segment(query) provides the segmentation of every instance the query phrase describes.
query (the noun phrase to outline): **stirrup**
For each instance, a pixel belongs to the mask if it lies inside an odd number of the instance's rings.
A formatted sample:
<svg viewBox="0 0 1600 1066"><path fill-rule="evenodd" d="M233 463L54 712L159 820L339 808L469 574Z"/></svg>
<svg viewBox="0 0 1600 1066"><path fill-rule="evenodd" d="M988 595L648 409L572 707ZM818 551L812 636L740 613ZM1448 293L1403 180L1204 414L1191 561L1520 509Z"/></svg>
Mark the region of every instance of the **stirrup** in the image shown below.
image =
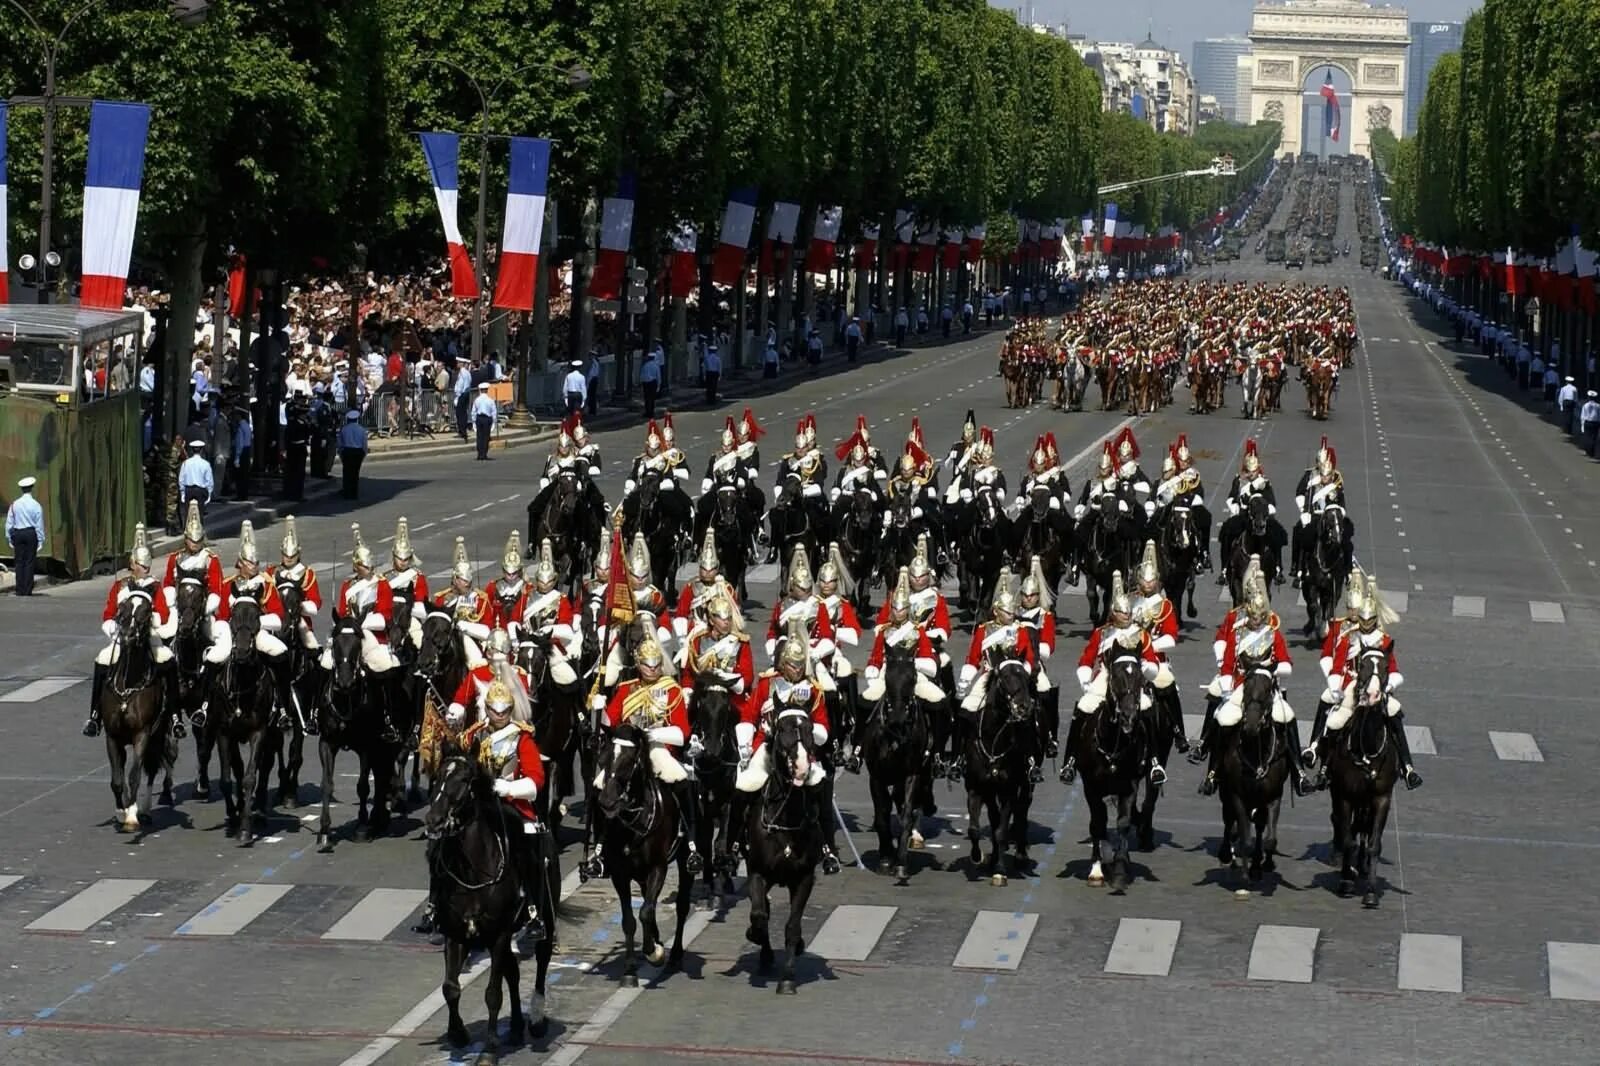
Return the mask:
<svg viewBox="0 0 1600 1066"><path fill-rule="evenodd" d="M1077 770L1074 757L1069 757L1064 764L1058 776L1061 783L1070 785L1075 781L1077 774Z"/></svg>
<svg viewBox="0 0 1600 1066"><path fill-rule="evenodd" d="M101 731L101 724L97 715L91 715L86 721L83 727L83 735L86 737L94 737L99 735Z"/></svg>
<svg viewBox="0 0 1600 1066"><path fill-rule="evenodd" d="M1180 754L1187 755L1191 749L1190 743L1181 726L1174 730L1174 749Z"/></svg>
<svg viewBox="0 0 1600 1066"><path fill-rule="evenodd" d="M190 717L190 722L197 730L202 730L206 727L208 704L203 704L196 709Z"/></svg>
<svg viewBox="0 0 1600 1066"><path fill-rule="evenodd" d="M535 905L530 903L527 907L527 921L520 935L524 940L534 943L543 942L547 937L547 929Z"/></svg>
<svg viewBox="0 0 1600 1066"><path fill-rule="evenodd" d="M171 734L173 738L178 740L185 739L188 735L188 730L184 720L181 714L174 713L171 717Z"/></svg>
<svg viewBox="0 0 1600 1066"><path fill-rule="evenodd" d="M687 844L686 869L689 874L698 874L704 870L704 861L692 842Z"/></svg>
<svg viewBox="0 0 1600 1066"><path fill-rule="evenodd" d="M825 876L837 875L841 869L841 865L832 847L824 846L821 856L822 869Z"/></svg>
<svg viewBox="0 0 1600 1066"><path fill-rule="evenodd" d="M1151 766L1149 772L1149 777L1151 784L1158 787L1166 783L1167 777L1165 770L1159 763L1152 760Z"/></svg>
<svg viewBox="0 0 1600 1066"><path fill-rule="evenodd" d="M1207 772L1199 787L1198 793L1203 796L1210 796L1214 795L1217 789L1217 785L1214 772Z"/></svg>
<svg viewBox="0 0 1600 1066"><path fill-rule="evenodd" d="M1035 762L1030 757L1029 764L1029 778L1031 783L1036 784L1041 784L1044 780L1044 775L1041 766Z"/></svg>
<svg viewBox="0 0 1600 1066"><path fill-rule="evenodd" d="M1047 737L1043 747L1043 753L1045 758L1053 760L1059 756L1059 745L1056 737Z"/></svg>
<svg viewBox="0 0 1600 1066"><path fill-rule="evenodd" d="M1422 785L1423 781L1421 777L1413 767L1408 769L1405 774L1404 780L1408 790L1414 790Z"/></svg>
<svg viewBox="0 0 1600 1066"><path fill-rule="evenodd" d="M436 926L435 918L436 918L434 902L430 896L418 921L411 927L412 932L422 935L428 935L434 933Z"/></svg>

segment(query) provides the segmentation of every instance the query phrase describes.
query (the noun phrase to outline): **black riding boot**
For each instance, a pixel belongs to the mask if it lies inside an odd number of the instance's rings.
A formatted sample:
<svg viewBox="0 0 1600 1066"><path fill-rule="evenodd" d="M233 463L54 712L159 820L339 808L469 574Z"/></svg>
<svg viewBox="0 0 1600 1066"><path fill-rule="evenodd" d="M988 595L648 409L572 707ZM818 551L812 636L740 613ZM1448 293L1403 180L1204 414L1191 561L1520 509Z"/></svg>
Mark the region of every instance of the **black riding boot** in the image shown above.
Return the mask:
<svg viewBox="0 0 1600 1066"><path fill-rule="evenodd" d="M273 674L275 698L275 707L269 723L273 728L291 730L297 721L292 691L292 679L289 669L288 656L285 655L276 660L269 660L269 668Z"/></svg>
<svg viewBox="0 0 1600 1066"><path fill-rule="evenodd" d="M1213 734L1209 743L1206 759L1207 765L1207 771L1198 789L1198 793L1203 796L1212 796L1217 789L1216 776L1222 757L1223 746L1215 733L1218 728L1213 722L1211 726Z"/></svg>
<svg viewBox="0 0 1600 1066"><path fill-rule="evenodd" d="M1298 721L1294 720L1286 723L1281 723L1281 737L1288 746L1289 755L1288 759L1289 775L1295 795L1305 797L1316 791L1313 783L1307 778L1302 769L1300 755L1301 750Z"/></svg>
<svg viewBox="0 0 1600 1066"><path fill-rule="evenodd" d="M1327 718L1333 706L1325 700L1319 699L1313 722L1312 734L1308 743L1301 755L1301 762L1312 774L1310 781L1315 790L1320 790L1326 787L1326 775L1324 746Z"/></svg>
<svg viewBox="0 0 1600 1066"><path fill-rule="evenodd" d="M969 737L976 733L976 715L971 716L957 703L947 700L950 718L949 741L949 754L946 764L946 776L948 780L959 782L963 779L965 771L965 756Z"/></svg>
<svg viewBox="0 0 1600 1066"><path fill-rule="evenodd" d="M196 690L199 694L199 702L190 716L191 725L198 730L204 730L206 726L214 672L214 665L202 660L196 684Z"/></svg>
<svg viewBox="0 0 1600 1066"><path fill-rule="evenodd" d="M697 804L692 781L686 780L676 784L673 789L680 816L680 829L687 852L687 869L690 874L699 874L703 868L703 860L697 849Z"/></svg>
<svg viewBox="0 0 1600 1066"><path fill-rule="evenodd" d="M82 730L84 737L97 737L101 731L101 699L103 694L108 668L96 662L93 669L90 712Z"/></svg>
<svg viewBox="0 0 1600 1066"><path fill-rule="evenodd" d="M162 686L162 715L169 719L172 738L181 740L187 737L187 727L181 712L180 687L176 660L171 660L160 671L160 682Z"/></svg>
<svg viewBox="0 0 1600 1066"><path fill-rule="evenodd" d="M434 894L430 891L425 902L423 910L417 922L411 926L411 931L420 935L429 936L436 931L436 903ZM425 847L425 854L430 875L436 870L436 857L438 845L436 841L429 840Z"/></svg>
<svg viewBox="0 0 1600 1066"><path fill-rule="evenodd" d="M1402 719L1404 713L1398 713L1385 719L1396 746L1406 785L1409 791L1421 787L1422 779L1413 766L1413 760Z"/></svg>
<svg viewBox="0 0 1600 1066"><path fill-rule="evenodd" d="M1075 706L1070 719L1068 736L1066 742L1066 758L1059 775L1060 781L1065 784L1071 784L1076 778L1077 770L1075 760L1075 754L1084 716L1078 713Z"/></svg>
<svg viewBox="0 0 1600 1066"><path fill-rule="evenodd" d="M373 679L371 691L376 693L380 707L382 726L379 739L383 744L399 744L403 740L393 721L391 703L392 689L386 684L388 674L380 674Z"/></svg>
<svg viewBox="0 0 1600 1066"><path fill-rule="evenodd" d="M514 839L510 847L526 909L526 925L522 932L523 938L533 942L543 941L547 934L538 903L542 893L542 880L537 859L540 843L535 834L525 832L521 816L513 811L507 811L508 832Z"/></svg>
<svg viewBox="0 0 1600 1066"><path fill-rule="evenodd" d="M839 873L841 866L838 858L837 843L838 820L835 816L833 776L830 769L829 775L817 786L819 805L818 819L823 845L821 863L824 875L831 876Z"/></svg>
<svg viewBox="0 0 1600 1066"><path fill-rule="evenodd" d="M1215 729L1214 722L1215 713L1222 701L1219 697L1208 696L1200 734L1187 754L1188 761L1195 766L1206 760Z"/></svg>
<svg viewBox="0 0 1600 1066"><path fill-rule="evenodd" d="M1176 680L1172 685L1164 689L1157 689L1155 698L1168 720L1166 724L1172 734L1174 750L1181 754L1187 754L1190 749L1190 744L1184 730L1181 700Z"/></svg>
<svg viewBox="0 0 1600 1066"><path fill-rule="evenodd" d="M1045 691L1039 703L1039 721L1041 744L1044 757L1048 759L1056 759L1059 753L1058 739L1060 712L1060 690L1058 686Z"/></svg>
<svg viewBox="0 0 1600 1066"><path fill-rule="evenodd" d="M598 809L589 813L587 835L584 845L584 854L578 866L581 880L586 881L605 877L605 866L603 854L603 843L605 836L605 827L604 816Z"/></svg>
<svg viewBox="0 0 1600 1066"><path fill-rule="evenodd" d="M1304 539L1303 528L1297 521L1294 526L1294 531L1291 536L1291 565L1293 572L1292 587L1299 589L1302 583L1303 557L1304 559L1303 543Z"/></svg>

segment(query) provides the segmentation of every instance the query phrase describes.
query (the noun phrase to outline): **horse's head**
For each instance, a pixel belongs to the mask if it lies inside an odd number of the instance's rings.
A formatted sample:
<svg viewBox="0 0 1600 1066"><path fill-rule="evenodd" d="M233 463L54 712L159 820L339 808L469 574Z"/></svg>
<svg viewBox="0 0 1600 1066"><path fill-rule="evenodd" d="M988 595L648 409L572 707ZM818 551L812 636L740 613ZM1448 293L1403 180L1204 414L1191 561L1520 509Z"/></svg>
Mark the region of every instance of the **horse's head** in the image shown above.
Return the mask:
<svg viewBox="0 0 1600 1066"><path fill-rule="evenodd" d="M364 633L359 623L349 615L335 619L329 639L329 649L332 661L331 682L335 690L345 694L357 689L361 676L362 652Z"/></svg>
<svg viewBox="0 0 1600 1066"><path fill-rule="evenodd" d="M231 607L229 625L232 641L231 662L244 663L253 661L256 656L256 640L261 630L261 608L255 600L242 599Z"/></svg>
<svg viewBox="0 0 1600 1066"><path fill-rule="evenodd" d="M1126 734L1131 733L1137 721L1143 696L1142 659L1136 650L1116 647L1106 660L1108 700L1114 711L1116 721L1121 731Z"/></svg>
<svg viewBox="0 0 1600 1066"><path fill-rule="evenodd" d="M206 604L208 593L205 583L198 579L185 577L178 581L175 599L175 606L178 616L178 627L181 634L191 635L196 632L206 616Z"/></svg>
<svg viewBox="0 0 1600 1066"><path fill-rule="evenodd" d="M645 470L638 480L634 497L638 516L642 519L653 514L659 501L660 489L660 478L654 471Z"/></svg>
<svg viewBox="0 0 1600 1066"><path fill-rule="evenodd" d="M461 650L452 619L445 612L433 611L425 617L422 624L422 635L416 663L416 673L422 677L437 678L450 670L461 658Z"/></svg>
<svg viewBox="0 0 1600 1066"><path fill-rule="evenodd" d="M850 517L851 523L871 529L876 529L879 503L879 495L869 487L862 486L855 489L852 495Z"/></svg>
<svg viewBox="0 0 1600 1066"><path fill-rule="evenodd" d="M302 618L302 606L304 601L303 590L298 584L289 582L281 585L278 589L283 609L283 616L286 621L293 621Z"/></svg>
<svg viewBox="0 0 1600 1066"><path fill-rule="evenodd" d="M121 601L116 610L115 621L119 637L125 648L135 648L148 646L149 636L152 620L153 606L150 599L143 595L129 595Z"/></svg>
<svg viewBox="0 0 1600 1066"><path fill-rule="evenodd" d="M797 473L790 472L785 477L777 495L776 504L786 508L798 507L802 494L802 481Z"/></svg>
<svg viewBox="0 0 1600 1066"><path fill-rule="evenodd" d="M486 778L479 762L480 740L463 746L452 740L446 740L441 756L432 799L424 819L425 832L429 839L436 840L457 835L472 819L483 795Z"/></svg>
<svg viewBox="0 0 1600 1066"><path fill-rule="evenodd" d="M554 491L549 506L549 513L553 518L558 516L561 522L561 527L566 528L572 521L582 494L577 474L571 470L563 470L556 479Z"/></svg>
<svg viewBox="0 0 1600 1066"><path fill-rule="evenodd" d="M1114 537L1120 528L1127 510L1128 504L1120 488L1104 493L1099 497L1098 524L1103 535L1108 538Z"/></svg>
<svg viewBox="0 0 1600 1066"><path fill-rule="evenodd" d="M702 676L695 685L692 713L692 733L700 738L706 757L731 759L736 745L734 727L739 717L732 695L727 688L710 676Z"/></svg>
<svg viewBox="0 0 1600 1066"><path fill-rule="evenodd" d="M893 728L905 725L918 710L917 677L914 648L895 645L887 645L883 673L885 687L881 713L886 724Z"/></svg>
<svg viewBox="0 0 1600 1066"><path fill-rule="evenodd" d="M1049 486L1040 482L1036 482L1029 491L1029 509L1034 521L1043 521L1048 517L1049 505L1052 494Z"/></svg>
<svg viewBox="0 0 1600 1066"><path fill-rule="evenodd" d="M1313 521L1315 541L1321 550L1332 551L1341 547L1343 539L1343 510L1338 504L1330 504L1318 513Z"/></svg>
<svg viewBox="0 0 1600 1066"><path fill-rule="evenodd" d="M999 665L993 682L994 704L1009 721L1020 722L1032 719L1034 711L1034 682L1026 664L1018 660L1008 660Z"/></svg>
<svg viewBox="0 0 1600 1066"><path fill-rule="evenodd" d="M1258 537L1263 537L1267 534L1269 514L1269 505L1263 493L1258 493L1251 496L1247 512L1250 529L1253 534Z"/></svg>
<svg viewBox="0 0 1600 1066"><path fill-rule="evenodd" d="M1269 720L1275 697L1276 685L1273 669L1269 663L1243 653L1240 658L1241 667L1245 675L1241 696L1242 717L1239 727L1245 735L1255 737Z"/></svg>
<svg viewBox="0 0 1600 1066"><path fill-rule="evenodd" d="M780 711L766 740L769 753L772 783L797 786L804 784L814 759L812 725L805 711L790 709Z"/></svg>
<svg viewBox="0 0 1600 1066"><path fill-rule="evenodd" d="M1359 650L1355 688L1356 703L1358 707L1366 707L1379 703L1386 695L1388 676L1388 653L1385 649L1377 647L1368 648L1364 647Z"/></svg>
<svg viewBox="0 0 1600 1066"><path fill-rule="evenodd" d="M1186 552L1196 544L1198 538L1192 513L1188 507L1175 506L1169 509L1166 526L1170 549L1175 553Z"/></svg>
<svg viewBox="0 0 1600 1066"><path fill-rule="evenodd" d="M644 731L628 723L623 723L610 732L608 742L604 740L600 758L603 780L599 798L600 809L609 817L614 817L634 794L641 789L650 772L648 761L648 739Z"/></svg>
<svg viewBox="0 0 1600 1066"><path fill-rule="evenodd" d="M739 509L741 502L740 491L735 483L723 480L716 486L715 505L715 521L719 528L727 528L736 527L740 521Z"/></svg>
<svg viewBox="0 0 1600 1066"><path fill-rule="evenodd" d="M900 492L893 499L891 503L891 525L898 530L904 530L908 528L912 520L912 511L915 504L912 492Z"/></svg>
<svg viewBox="0 0 1600 1066"><path fill-rule="evenodd" d="M536 686L543 683L548 665L551 639L548 634L525 632L519 641L517 649L518 664L528 676L532 685Z"/></svg>

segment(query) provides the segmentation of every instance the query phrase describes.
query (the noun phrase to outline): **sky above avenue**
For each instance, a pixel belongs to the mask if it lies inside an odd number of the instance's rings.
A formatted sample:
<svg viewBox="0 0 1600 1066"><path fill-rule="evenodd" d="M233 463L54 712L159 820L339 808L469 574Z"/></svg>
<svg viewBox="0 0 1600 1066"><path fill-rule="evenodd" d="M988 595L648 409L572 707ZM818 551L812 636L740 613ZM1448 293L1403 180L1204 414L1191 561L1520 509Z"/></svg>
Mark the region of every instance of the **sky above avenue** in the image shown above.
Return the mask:
<svg viewBox="0 0 1600 1066"><path fill-rule="evenodd" d="M1094 40L1138 42L1153 30L1156 41L1180 51L1190 60L1194 41L1208 37L1245 36L1256 0L1124 0L1109 5L1102 0L1031 0L1032 21L1054 25L1066 22L1070 33L1081 33ZM1462 21L1481 5L1481 0L1408 0L1390 5L1404 8L1412 20ZM989 0L990 6L1010 11L1029 10L1030 0Z"/></svg>

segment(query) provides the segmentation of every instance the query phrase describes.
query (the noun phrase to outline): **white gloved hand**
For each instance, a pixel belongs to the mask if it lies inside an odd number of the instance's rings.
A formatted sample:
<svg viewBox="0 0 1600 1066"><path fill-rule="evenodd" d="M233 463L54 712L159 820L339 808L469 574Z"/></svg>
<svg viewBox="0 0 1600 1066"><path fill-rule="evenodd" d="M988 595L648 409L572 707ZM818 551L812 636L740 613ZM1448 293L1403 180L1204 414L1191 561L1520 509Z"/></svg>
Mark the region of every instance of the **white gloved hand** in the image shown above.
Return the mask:
<svg viewBox="0 0 1600 1066"><path fill-rule="evenodd" d="M741 763L747 763L753 754L753 747L749 744L740 744L738 748L738 752Z"/></svg>
<svg viewBox="0 0 1600 1066"><path fill-rule="evenodd" d="M1312 519L1312 515L1308 512L1302 512L1300 516L1300 524L1303 526L1310 526Z"/></svg>
<svg viewBox="0 0 1600 1066"><path fill-rule="evenodd" d="M503 797L509 795L511 788L510 782L503 779L496 779L493 783L493 791L496 796Z"/></svg>
<svg viewBox="0 0 1600 1066"><path fill-rule="evenodd" d="M700 736L697 734L690 736L686 749L687 756L692 759L701 756L704 752L704 747Z"/></svg>
<svg viewBox="0 0 1600 1066"><path fill-rule="evenodd" d="M115 638L118 628L115 619L107 619L102 622L101 629L104 635L108 638Z"/></svg>
<svg viewBox="0 0 1600 1066"><path fill-rule="evenodd" d="M1118 509L1120 513L1127 513L1130 511L1126 500L1118 500Z"/></svg>

